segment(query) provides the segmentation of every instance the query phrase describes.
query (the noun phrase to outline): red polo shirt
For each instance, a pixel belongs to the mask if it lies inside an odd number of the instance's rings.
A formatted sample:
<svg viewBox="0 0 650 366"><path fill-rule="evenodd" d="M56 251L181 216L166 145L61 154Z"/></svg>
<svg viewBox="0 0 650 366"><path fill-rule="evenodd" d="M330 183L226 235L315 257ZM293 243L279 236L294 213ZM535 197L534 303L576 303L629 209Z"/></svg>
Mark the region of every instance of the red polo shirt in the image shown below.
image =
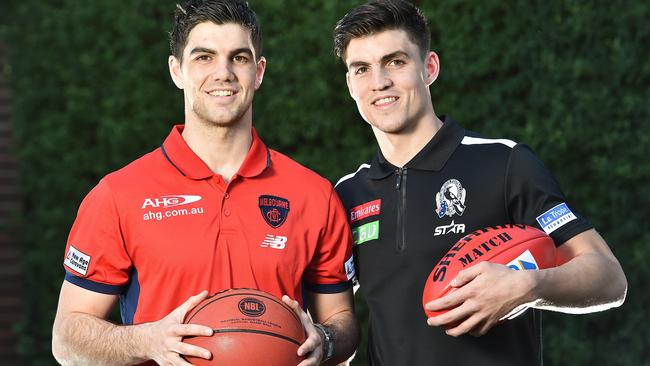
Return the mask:
<svg viewBox="0 0 650 366"><path fill-rule="evenodd" d="M301 302L303 286L313 292L334 293L346 290L354 271L351 258L351 236L341 202L328 181L283 155L267 148L254 131L251 148L237 173L227 185L221 176L213 173L185 142L181 135L183 126L175 126L161 147L102 179L83 201L68 239L64 264L67 281L92 291L120 295L121 314L125 324L134 324L161 319L191 296L205 289L212 293L231 288L258 288L279 296L285 294Z"/></svg>

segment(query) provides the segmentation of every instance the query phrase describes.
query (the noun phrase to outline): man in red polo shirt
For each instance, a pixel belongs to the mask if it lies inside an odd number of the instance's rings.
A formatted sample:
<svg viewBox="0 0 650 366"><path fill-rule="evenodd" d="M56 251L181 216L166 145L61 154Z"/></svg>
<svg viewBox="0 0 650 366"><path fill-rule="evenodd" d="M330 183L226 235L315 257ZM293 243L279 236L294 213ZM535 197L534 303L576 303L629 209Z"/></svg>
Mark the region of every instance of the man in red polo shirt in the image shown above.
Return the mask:
<svg viewBox="0 0 650 366"><path fill-rule="evenodd" d="M180 355L211 358L207 350L181 342L183 336L211 336L209 327L181 324L184 314L210 294L231 288L259 288L283 298L301 317L309 338L297 351L307 357L300 366L316 365L331 358L332 365L350 357L358 342L358 329L353 314L350 279L354 275L351 254L351 236L342 206L329 182L285 156L266 147L252 127L252 97L262 82L266 61L261 55L261 32L251 9L241 0L192 0L177 9L171 40L170 73L175 84L184 91L185 125L175 126L161 147L103 178L82 202L68 240L64 258L65 275L53 330L53 354L61 364L132 364L153 360L159 364L189 365ZM105 320L118 298L124 325L113 325ZM315 325L300 307L304 298L310 311Z"/></svg>

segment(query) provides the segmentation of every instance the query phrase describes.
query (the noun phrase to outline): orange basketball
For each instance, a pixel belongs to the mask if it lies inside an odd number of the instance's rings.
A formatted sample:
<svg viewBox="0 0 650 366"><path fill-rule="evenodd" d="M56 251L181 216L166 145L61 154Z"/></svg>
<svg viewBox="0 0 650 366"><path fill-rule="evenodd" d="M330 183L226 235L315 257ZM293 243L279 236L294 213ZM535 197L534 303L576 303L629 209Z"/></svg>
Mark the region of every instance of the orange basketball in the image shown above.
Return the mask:
<svg viewBox="0 0 650 366"><path fill-rule="evenodd" d="M297 349L307 338L300 320L293 310L276 297L263 291L252 289L232 289L215 294L200 303L186 315L184 322L209 326L215 331L211 337L187 337L183 341L209 350L212 354L211 360L188 356L185 358L195 366L222 365L238 365L295 366L303 360L297 354Z"/></svg>

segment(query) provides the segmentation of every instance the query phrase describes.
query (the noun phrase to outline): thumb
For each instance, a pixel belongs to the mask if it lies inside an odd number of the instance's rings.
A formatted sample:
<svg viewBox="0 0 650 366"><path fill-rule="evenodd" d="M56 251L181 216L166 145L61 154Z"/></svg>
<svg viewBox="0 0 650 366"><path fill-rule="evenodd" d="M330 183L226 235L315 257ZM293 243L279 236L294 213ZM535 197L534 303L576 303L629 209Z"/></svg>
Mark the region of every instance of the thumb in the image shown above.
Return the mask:
<svg viewBox="0 0 650 366"><path fill-rule="evenodd" d="M208 297L208 290L204 290L196 295L189 297L186 301L172 312L182 321L188 311L189 311L197 305L202 301Z"/></svg>

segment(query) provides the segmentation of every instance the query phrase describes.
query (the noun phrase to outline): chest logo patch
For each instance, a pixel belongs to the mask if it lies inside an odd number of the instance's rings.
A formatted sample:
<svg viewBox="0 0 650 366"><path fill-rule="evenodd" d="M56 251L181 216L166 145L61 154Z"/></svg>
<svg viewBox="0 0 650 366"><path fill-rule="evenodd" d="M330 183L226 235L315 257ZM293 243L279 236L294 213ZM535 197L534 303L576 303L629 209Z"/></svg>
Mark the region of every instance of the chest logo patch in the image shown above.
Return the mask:
<svg viewBox="0 0 650 366"><path fill-rule="evenodd" d="M263 241L260 246L266 248L270 248L282 250L286 247L286 243L288 239L286 236L277 236L268 234Z"/></svg>
<svg viewBox="0 0 650 366"><path fill-rule="evenodd" d="M450 179L443 184L440 190L436 195L436 206L437 204L436 212L439 218L446 216L452 217L454 215L462 216L466 208L465 203L466 191L458 180L454 179Z"/></svg>
<svg viewBox="0 0 650 366"><path fill-rule="evenodd" d="M379 215L381 211L381 199L377 199L354 207L350 209L350 224L363 219L370 216Z"/></svg>
<svg viewBox="0 0 650 366"><path fill-rule="evenodd" d="M280 197L269 195L261 195L258 200L261 213L267 224L274 228L278 228L285 222L290 210L290 203L287 199Z"/></svg>
<svg viewBox="0 0 650 366"><path fill-rule="evenodd" d="M379 238L379 221L377 220L352 228L353 239L355 244L358 245L366 242L371 240L375 240Z"/></svg>

